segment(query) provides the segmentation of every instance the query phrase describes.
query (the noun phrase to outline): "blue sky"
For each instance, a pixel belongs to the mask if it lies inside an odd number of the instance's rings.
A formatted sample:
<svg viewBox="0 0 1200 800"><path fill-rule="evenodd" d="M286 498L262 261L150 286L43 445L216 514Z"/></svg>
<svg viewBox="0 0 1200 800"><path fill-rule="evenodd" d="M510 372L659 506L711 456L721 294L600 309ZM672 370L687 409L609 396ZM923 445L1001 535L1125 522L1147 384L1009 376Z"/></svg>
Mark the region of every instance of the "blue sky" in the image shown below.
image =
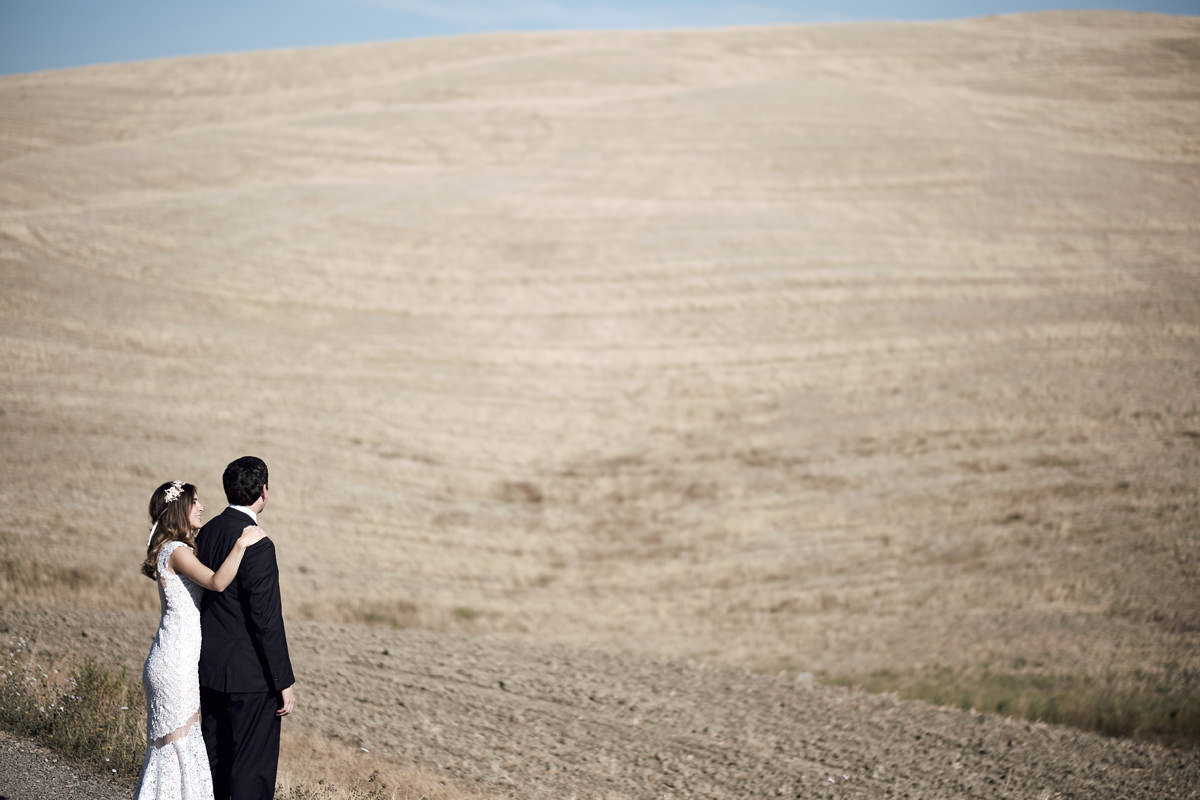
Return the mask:
<svg viewBox="0 0 1200 800"><path fill-rule="evenodd" d="M1112 8L1182 14L1200 14L1200 0L1151 0L1117 3L1104 0L1045 2L1037 0L811 0L751 0L744 2L681 0L595 2L591 0L493 0L444 0L191 0L187 2L129 0L0 0L0 74L110 62L198 54L319 45L506 30L667 28L880 19L938 19L1056 8Z"/></svg>

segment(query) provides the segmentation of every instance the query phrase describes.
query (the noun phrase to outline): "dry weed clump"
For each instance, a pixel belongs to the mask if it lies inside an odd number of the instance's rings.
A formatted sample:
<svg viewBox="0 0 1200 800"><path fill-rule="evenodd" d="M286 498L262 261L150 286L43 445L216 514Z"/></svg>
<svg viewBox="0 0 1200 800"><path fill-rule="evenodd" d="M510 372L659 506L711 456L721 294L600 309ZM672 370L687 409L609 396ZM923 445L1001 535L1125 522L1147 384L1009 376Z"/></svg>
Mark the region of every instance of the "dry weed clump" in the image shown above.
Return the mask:
<svg viewBox="0 0 1200 800"><path fill-rule="evenodd" d="M380 625L399 629L419 626L421 621L421 609L413 602L403 599L395 599L388 601L363 601L343 610L343 615L347 621L372 625Z"/></svg>
<svg viewBox="0 0 1200 800"><path fill-rule="evenodd" d="M444 778L386 758L379 758L360 747L321 735L309 729L285 727L281 750L276 800L487 800L487 796L471 793ZM331 782L327 776L337 776L337 782Z"/></svg>
<svg viewBox="0 0 1200 800"><path fill-rule="evenodd" d="M1200 748L1200 673L1182 668L1163 675L1153 675L1136 670L1128 674L1113 674L1099 678L1082 675L1046 674L965 669L942 666L927 666L910 670L878 670L865 677L838 676L831 682L875 692L894 692L906 699L916 699L939 705L1075 727L1112 736L1154 741L1169 745Z"/></svg>

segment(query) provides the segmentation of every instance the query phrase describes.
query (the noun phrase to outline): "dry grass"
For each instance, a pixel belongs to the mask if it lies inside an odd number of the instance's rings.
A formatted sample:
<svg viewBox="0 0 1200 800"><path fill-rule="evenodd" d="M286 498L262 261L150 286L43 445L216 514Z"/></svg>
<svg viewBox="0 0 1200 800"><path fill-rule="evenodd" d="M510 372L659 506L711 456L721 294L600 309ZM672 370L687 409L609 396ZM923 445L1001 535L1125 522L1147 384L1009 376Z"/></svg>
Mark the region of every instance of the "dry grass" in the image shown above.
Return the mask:
<svg viewBox="0 0 1200 800"><path fill-rule="evenodd" d="M86 608L137 610L152 610L158 608L158 601L153 591L153 583L135 570L127 570L122 573L110 573L96 570L85 563L70 565L42 561L32 554L26 557L7 558L0 562L0 594L14 607L43 607L59 605Z"/></svg>

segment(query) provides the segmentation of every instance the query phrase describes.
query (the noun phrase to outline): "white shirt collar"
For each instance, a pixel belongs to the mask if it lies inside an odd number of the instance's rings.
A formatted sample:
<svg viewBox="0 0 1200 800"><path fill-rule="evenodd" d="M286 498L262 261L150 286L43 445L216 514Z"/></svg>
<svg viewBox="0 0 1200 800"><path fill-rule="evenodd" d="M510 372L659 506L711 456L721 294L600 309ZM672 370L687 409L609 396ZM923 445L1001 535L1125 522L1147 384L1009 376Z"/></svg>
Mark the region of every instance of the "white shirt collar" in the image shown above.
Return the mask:
<svg viewBox="0 0 1200 800"><path fill-rule="evenodd" d="M251 517L253 521L257 524L257 515L250 507L238 505L231 505L228 507L246 514Z"/></svg>

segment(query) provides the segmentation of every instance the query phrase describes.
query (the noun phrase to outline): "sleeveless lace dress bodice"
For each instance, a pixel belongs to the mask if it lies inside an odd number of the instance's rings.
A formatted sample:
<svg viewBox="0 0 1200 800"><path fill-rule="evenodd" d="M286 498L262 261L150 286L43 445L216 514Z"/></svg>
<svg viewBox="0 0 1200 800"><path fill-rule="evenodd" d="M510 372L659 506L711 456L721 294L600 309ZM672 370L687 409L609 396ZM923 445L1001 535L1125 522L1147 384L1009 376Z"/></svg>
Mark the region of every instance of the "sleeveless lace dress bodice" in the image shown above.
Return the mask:
<svg viewBox="0 0 1200 800"><path fill-rule="evenodd" d="M213 792L208 759L199 723L200 706L198 668L201 647L200 604L203 589L184 576L172 573L167 566L171 553L187 544L172 540L161 547L157 562L161 617L156 636L144 665L143 684L146 695L148 746L134 800L212 800Z"/></svg>

